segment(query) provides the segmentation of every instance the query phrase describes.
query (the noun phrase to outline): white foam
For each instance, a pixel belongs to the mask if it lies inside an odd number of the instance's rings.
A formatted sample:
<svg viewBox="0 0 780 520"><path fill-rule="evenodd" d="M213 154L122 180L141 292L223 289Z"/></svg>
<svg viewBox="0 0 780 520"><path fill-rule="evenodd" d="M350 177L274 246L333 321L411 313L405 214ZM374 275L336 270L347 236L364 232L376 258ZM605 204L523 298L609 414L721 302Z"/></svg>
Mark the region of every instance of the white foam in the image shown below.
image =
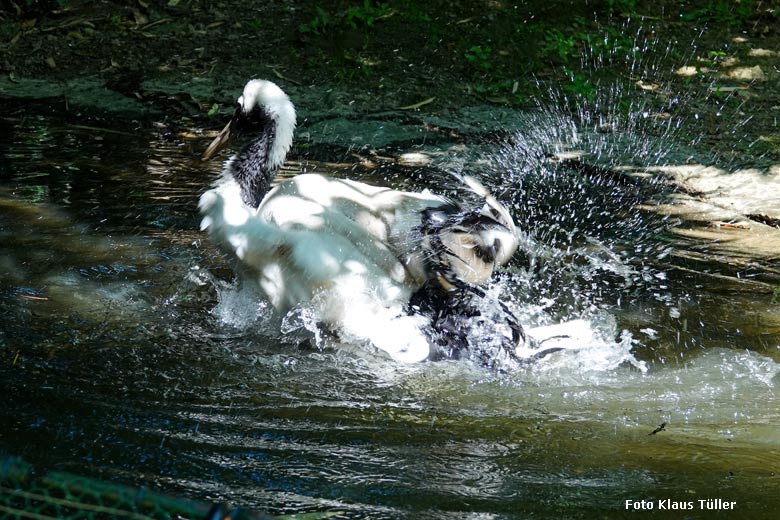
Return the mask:
<svg viewBox="0 0 780 520"><path fill-rule="evenodd" d="M218 290L218 303L212 312L221 324L239 329L246 329L257 324L260 320L269 318L272 313L266 300L262 299L256 290L250 287L238 288L228 286Z"/></svg>
<svg viewBox="0 0 780 520"><path fill-rule="evenodd" d="M275 336L281 332L283 340L295 342L310 340L320 349L331 347L342 347L345 343L365 349L377 349L397 362L406 363L416 363L427 359L430 349L423 330L427 320L419 316L408 316L400 305L385 307L383 299L359 287L350 294L342 294L350 287L340 286L337 294L332 290L315 295L312 301L302 303L295 306L283 316L278 316L259 290L246 283L241 287L229 286L217 288L219 302L212 312L222 325L246 330L260 328L261 332ZM323 323L331 324L330 330L325 329Z"/></svg>

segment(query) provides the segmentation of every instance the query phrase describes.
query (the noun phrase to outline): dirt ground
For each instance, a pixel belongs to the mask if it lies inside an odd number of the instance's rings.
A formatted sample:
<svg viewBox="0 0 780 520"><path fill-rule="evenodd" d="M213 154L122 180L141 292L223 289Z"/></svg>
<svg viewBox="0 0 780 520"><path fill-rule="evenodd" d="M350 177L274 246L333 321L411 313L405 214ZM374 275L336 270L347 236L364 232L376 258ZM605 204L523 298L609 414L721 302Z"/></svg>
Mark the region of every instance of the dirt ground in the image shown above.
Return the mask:
<svg viewBox="0 0 780 520"><path fill-rule="evenodd" d="M476 102L521 107L531 106L536 93L551 84L562 84L574 94L587 94L587 84L601 77L627 73L621 38L633 38L633 55L652 54L641 58L658 72L658 81L675 81L701 92L697 109L715 115L725 103L738 104L755 115L750 127L765 152L780 150L780 139L774 119L780 110L778 82L780 75L780 1L736 2L524 1L389 2L332 0L324 3L283 0L260 2L183 0L119 2L114 0L4 1L0 3L0 70L6 97L37 97L25 84L24 93L12 92L15 81L34 79L60 83L85 78L96 79L121 96L152 103L189 104L189 111L207 113L215 102L229 103L237 88L251 77L266 77L294 87L347 93L361 110L374 112L409 107L434 112ZM723 13L716 6L750 4L747 10ZM611 39L607 44L589 39L602 34ZM651 39L656 42L645 50L641 45ZM192 88L202 82L206 89Z"/></svg>

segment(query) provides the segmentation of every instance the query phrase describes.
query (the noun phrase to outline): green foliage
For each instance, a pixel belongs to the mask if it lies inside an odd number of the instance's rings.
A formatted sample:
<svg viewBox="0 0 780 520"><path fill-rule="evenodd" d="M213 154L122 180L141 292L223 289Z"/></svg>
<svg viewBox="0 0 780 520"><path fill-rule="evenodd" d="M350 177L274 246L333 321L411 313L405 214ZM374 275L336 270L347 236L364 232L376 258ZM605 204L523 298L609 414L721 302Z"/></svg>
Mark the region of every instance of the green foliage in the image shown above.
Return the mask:
<svg viewBox="0 0 780 520"><path fill-rule="evenodd" d="M359 25L372 26L377 20L391 16L394 11L385 3L378 3L375 5L369 0L364 0L363 5L348 8L343 15L344 24L354 29Z"/></svg>
<svg viewBox="0 0 780 520"><path fill-rule="evenodd" d="M610 15L626 15L630 16L636 14L636 0L607 0L607 13Z"/></svg>
<svg viewBox="0 0 780 520"><path fill-rule="evenodd" d="M596 93L596 89L590 82L586 76L582 74L578 74L572 70L564 66L563 71L569 79L569 82L562 85L563 91L574 96L576 98L584 99L590 101L594 99Z"/></svg>
<svg viewBox="0 0 780 520"><path fill-rule="evenodd" d="M614 56L618 53L631 53L636 52L634 40L622 31L611 26L600 30L600 34L595 34L582 29L567 33L557 29L550 29L545 32L544 38L545 42L541 50L543 59L568 64L574 58L580 59L584 55L594 58ZM584 20L578 20L584 25Z"/></svg>
<svg viewBox="0 0 780 520"><path fill-rule="evenodd" d="M373 68L381 62L368 55L370 29L380 20L388 18L396 13L387 3L370 0L364 0L361 4L354 5L335 13L327 11L320 6L316 6L316 16L306 23L299 26L300 34L328 35L341 46L345 40L349 42L340 52L320 53L315 57L310 56L307 60L313 67L322 62L331 63L336 69L335 76L346 81L354 81L368 78L374 75Z"/></svg>
<svg viewBox="0 0 780 520"><path fill-rule="evenodd" d="M331 24L329 14L319 6L316 6L316 8L318 15L310 21L308 23L300 25L299 32L304 33L310 33L320 35L326 33L328 28Z"/></svg>
<svg viewBox="0 0 780 520"><path fill-rule="evenodd" d="M420 5L416 2L406 2L401 11L401 15L406 19L413 22L422 23L427 25L434 22L433 18L426 12L421 9Z"/></svg>
<svg viewBox="0 0 780 520"><path fill-rule="evenodd" d="M310 33L319 35L326 34L329 30L337 28L340 29L347 28L356 29L360 27L371 27L379 20L391 16L394 12L392 8L386 3L379 2L375 3L371 0L364 0L362 5L352 6L341 12L334 15L331 15L320 6L316 6L317 15L307 23L299 26L299 32L304 33Z"/></svg>
<svg viewBox="0 0 780 520"><path fill-rule="evenodd" d="M490 60L492 49L488 46L476 45L470 47L464 54L465 58L475 67L479 70L485 72L491 69L492 65Z"/></svg>
<svg viewBox="0 0 780 520"><path fill-rule="evenodd" d="M246 23L253 29L258 32L262 30L264 25L263 22L264 21L259 18L255 18L251 20Z"/></svg>
<svg viewBox="0 0 780 520"><path fill-rule="evenodd" d="M758 6L756 0L709 0L706 7L696 9L682 15L684 21L712 23L712 22L737 27L741 26L755 15Z"/></svg>
<svg viewBox="0 0 780 520"><path fill-rule="evenodd" d="M721 51L708 51L705 57L700 57L696 60L699 64L706 65L713 65L721 62L728 57L728 53Z"/></svg>
<svg viewBox="0 0 780 520"><path fill-rule="evenodd" d="M567 62L576 55L575 50L577 43L576 39L572 36L568 36L558 29L550 29L545 32L544 39L544 44L542 48L542 52L546 57L555 56L562 62Z"/></svg>
<svg viewBox="0 0 780 520"><path fill-rule="evenodd" d="M594 55L601 55L612 52L627 53L632 53L637 52L635 40L623 31L612 27L607 27L603 32L602 37L593 41L591 49Z"/></svg>

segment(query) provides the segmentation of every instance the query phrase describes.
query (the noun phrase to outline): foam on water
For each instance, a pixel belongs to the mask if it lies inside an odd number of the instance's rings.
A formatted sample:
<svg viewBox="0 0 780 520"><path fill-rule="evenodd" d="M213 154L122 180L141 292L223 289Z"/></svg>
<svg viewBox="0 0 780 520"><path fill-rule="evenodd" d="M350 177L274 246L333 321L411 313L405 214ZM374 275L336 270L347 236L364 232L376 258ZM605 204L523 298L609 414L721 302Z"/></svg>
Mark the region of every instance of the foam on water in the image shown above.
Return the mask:
<svg viewBox="0 0 780 520"><path fill-rule="evenodd" d="M564 419L568 423L585 421L605 427L612 424L623 431L640 430L643 436L663 422L675 435L673 443L692 438L708 444L736 440L772 445L780 441L780 434L775 426L780 418L780 394L777 390L780 383L780 365L765 356L724 349L710 349L681 367L662 366L643 371L625 362L614 364L621 359L614 346L592 345L576 353L562 352L540 363L524 367L511 373L489 374L471 365L450 363L417 365L403 372L384 370L384 377L420 396L424 396L439 408L456 410L460 413L507 417L526 417L538 415L546 420ZM623 351L629 357L630 341L624 338Z"/></svg>
<svg viewBox="0 0 780 520"><path fill-rule="evenodd" d="M256 325L271 316L270 304L264 299L261 294L249 287L244 288L240 290L229 284L214 285L217 289L218 301L217 305L213 308L212 313L221 324L238 329L245 329Z"/></svg>
<svg viewBox="0 0 780 520"><path fill-rule="evenodd" d="M631 366L643 372L647 370L645 363L636 359L630 350L636 342L629 332L618 330L615 320L606 312L594 312L592 308L579 315L568 313L564 320L545 309L555 303L551 300L529 304L519 303L511 290L518 280L506 275L488 287L487 297L477 303L482 313L480 318L464 324L471 350L462 356L477 363L489 360L491 366L502 371L515 372L526 366L509 357L502 347L502 341L512 333L503 320L499 300L510 302L534 343L520 345L516 351L522 359L531 359L538 350L563 349L533 364L550 377L564 377L567 373L611 370L622 365ZM323 309L318 301L302 303L283 316L276 315L258 292L248 287L217 285L218 303L212 312L222 326L239 331L254 331L277 338L283 343L308 343L320 350L337 349L357 352L359 356L372 356L375 349L390 355L396 362L414 362L423 360L428 349L425 331L427 320L420 316L406 316L401 309L387 309L383 312L375 312L381 302L370 305L355 305L345 314L347 318L337 330L326 330L321 324ZM366 294L356 294L349 300L358 301L366 298ZM408 352L410 343L416 349Z"/></svg>
<svg viewBox="0 0 780 520"><path fill-rule="evenodd" d="M533 381L548 388L557 388L556 392L546 394L545 405L559 413L569 413L579 410L610 417L614 420L620 420L619 408L630 410L633 417L658 417L658 421L705 426L713 424L746 426L755 421L777 421L778 413L767 415L767 410L777 410L780 403L777 387L780 382L780 365L765 356L744 352L722 349L710 349L681 367L659 367L646 374L628 369L600 373L570 372L567 377L549 378L549 372L520 379L525 382Z"/></svg>

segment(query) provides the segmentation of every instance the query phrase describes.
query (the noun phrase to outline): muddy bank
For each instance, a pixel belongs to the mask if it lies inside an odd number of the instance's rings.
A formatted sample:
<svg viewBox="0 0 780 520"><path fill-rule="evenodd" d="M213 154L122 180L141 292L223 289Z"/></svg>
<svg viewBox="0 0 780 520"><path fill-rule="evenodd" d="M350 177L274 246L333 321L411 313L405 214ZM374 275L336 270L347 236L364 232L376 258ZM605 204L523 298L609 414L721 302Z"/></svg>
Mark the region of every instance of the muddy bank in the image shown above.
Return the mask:
<svg viewBox="0 0 780 520"><path fill-rule="evenodd" d="M732 131L742 126L759 140L761 151L778 152L772 111L777 109L780 42L773 5L765 2L726 17L707 2L636 2L630 12L627 3L529 0L512 4L459 2L395 3L332 1L324 3L272 2L249 6L230 0L219 2L73 2L14 2L0 14L0 88L1 96L28 99L52 98L64 100L66 109L87 106L122 112L180 114L206 119L216 116L215 104L230 107L240 86L250 77L265 77L281 83L304 111L356 117L367 114L389 118L395 110L443 117L466 106L490 129L496 106L524 110L536 108L540 96L555 88L564 92L572 104L593 98L595 92L616 81L628 81L638 94L651 91L657 99L684 98L688 109L701 112L702 129L710 143L735 138ZM733 104L752 117L749 126L729 117Z"/></svg>

